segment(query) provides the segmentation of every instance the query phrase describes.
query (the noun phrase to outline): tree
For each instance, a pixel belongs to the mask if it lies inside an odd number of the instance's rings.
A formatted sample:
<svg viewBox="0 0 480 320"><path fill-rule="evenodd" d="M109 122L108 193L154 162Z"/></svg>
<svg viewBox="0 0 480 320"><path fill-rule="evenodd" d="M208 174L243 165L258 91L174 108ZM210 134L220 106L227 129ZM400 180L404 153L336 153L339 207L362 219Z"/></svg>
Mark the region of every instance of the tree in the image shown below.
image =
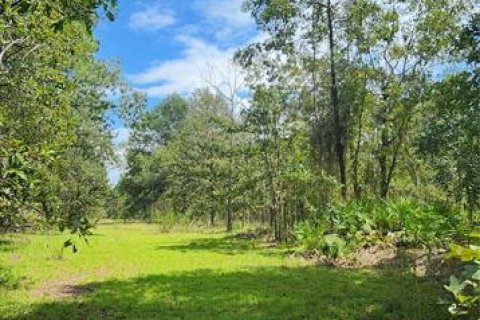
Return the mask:
<svg viewBox="0 0 480 320"><path fill-rule="evenodd" d="M226 196L226 218L227 232L232 232L234 219L233 214L233 205L232 201L236 194L235 190L233 189L235 180L239 179L235 169L239 164L235 162L236 157L235 152L237 146L235 141L238 136L239 128L237 121L236 116L245 107L242 102L240 96L245 84L243 78L243 74L233 60L226 69L221 71L224 73L219 76L213 67L209 68L206 80L209 85L215 92L218 95L228 103L230 120L225 129L229 135L229 140L227 153L228 163L228 188Z"/></svg>
<svg viewBox="0 0 480 320"><path fill-rule="evenodd" d="M92 35L93 28L100 16L98 8L102 7L109 18L113 18L115 1L19 1L1 1L0 12L0 93L0 156L2 160L0 166L0 224L5 228L20 228L40 222L49 226L56 225L62 229L67 228L82 235L88 234L91 223L104 209L104 194L108 188L106 178L106 163L112 159L111 134L104 115L115 108L105 93L123 85L115 65L96 61L94 55L98 46Z"/></svg>
<svg viewBox="0 0 480 320"><path fill-rule="evenodd" d="M147 112L139 119L137 121L133 127L132 137L130 143L130 148L139 151L150 152L159 146L167 144L175 135L182 125L188 110L188 101L182 97L176 94L168 96L152 110Z"/></svg>
<svg viewBox="0 0 480 320"><path fill-rule="evenodd" d="M347 172L352 169L353 191L359 196L360 158L364 149L375 156L374 170L367 175L372 176L372 181L377 181L376 192L382 198L387 198L403 155L407 152L412 128L410 124L418 117L417 111L426 100L425 89L432 78L431 74L434 65L448 57L453 41L462 23L462 16L468 13L474 3L467 1L394 1L372 0L350 1L272 1L251 0L246 2L246 9L251 11L259 27L270 36L261 43L253 44L237 55L246 67L258 65L265 65L268 82L280 81L302 92L309 92L311 97L304 96L304 113L311 112L313 144L318 147L322 166L327 169L331 168L332 159L326 156L334 151L337 170L328 170L339 177L344 198L347 194ZM373 126L360 126L365 121ZM348 159L353 159L352 168L348 164ZM355 78L358 86L350 86ZM369 140L360 141L362 135ZM352 147L354 155L349 157Z"/></svg>
<svg viewBox="0 0 480 320"><path fill-rule="evenodd" d="M158 149L172 141L183 125L188 109L188 101L178 95L172 95L167 97L153 109L139 114L137 118L132 122L132 133L128 144L127 153L127 159L128 171L121 181L118 188L126 197L126 216L131 217L148 217L151 212L150 208L157 202L159 197L165 192L166 186L166 173L158 167L153 155Z"/></svg>
<svg viewBox="0 0 480 320"><path fill-rule="evenodd" d="M375 155L378 163L379 194L383 199L387 196L410 131L410 125L415 118L418 109L426 99L424 89L428 84L433 64L447 56L452 37L458 30L461 21L460 16L469 9L466 1L435 2L427 1L414 2L406 1L402 2L360 1L350 7L349 32L362 64L372 71L369 78L369 91L374 94L374 128L378 130Z"/></svg>
<svg viewBox="0 0 480 320"><path fill-rule="evenodd" d="M246 66L250 65L254 56L263 56L262 52L279 52L284 55L287 62L285 67L294 69L286 72L296 74L299 68L305 68L304 76L311 76L307 84L303 78L303 87L311 92L313 108L312 129L315 144L320 148L319 153L326 153L333 149L336 158L338 175L342 188L342 197L347 198L347 181L346 148L347 135L346 118L347 114L341 104L340 98L339 65L339 55L343 54L338 37L341 32L341 27L337 22L342 20L335 10L341 6L342 0L335 6L329 1L278 1L274 2L253 0L246 2L246 8L251 11L258 24L270 37L264 43L252 45L239 56ZM327 65L328 75L325 80L328 81L328 95L329 105L328 110L322 111L319 105L319 82L321 78L318 74L319 60L323 60ZM325 136L318 128L324 128L325 121L333 124L331 134ZM329 49L325 52L319 49L324 45ZM322 122L322 117L329 119ZM266 60L271 59L267 54Z"/></svg>
<svg viewBox="0 0 480 320"><path fill-rule="evenodd" d="M180 213L189 215L193 218L202 218L207 214L209 225L215 225L217 215L226 209L227 199L229 190L228 167L228 137L226 127L230 120L227 102L221 96L211 93L207 89L196 91L190 99L190 109L183 125L176 137L166 148L157 149L157 155L161 157L168 153L171 160L168 165L168 186L166 197L171 200L174 210Z"/></svg>
<svg viewBox="0 0 480 320"><path fill-rule="evenodd" d="M480 129L478 117L478 111L480 107L480 84L479 69L480 57L478 53L480 42L478 36L480 32L480 15L473 16L469 24L461 31L457 45L459 61L469 65L468 71L458 72L447 77L435 85L431 92L431 102L426 111L419 141L419 150L436 170L436 181L446 190L448 195L454 196L457 201L464 201L471 215L471 221L475 220L473 214L480 204Z"/></svg>

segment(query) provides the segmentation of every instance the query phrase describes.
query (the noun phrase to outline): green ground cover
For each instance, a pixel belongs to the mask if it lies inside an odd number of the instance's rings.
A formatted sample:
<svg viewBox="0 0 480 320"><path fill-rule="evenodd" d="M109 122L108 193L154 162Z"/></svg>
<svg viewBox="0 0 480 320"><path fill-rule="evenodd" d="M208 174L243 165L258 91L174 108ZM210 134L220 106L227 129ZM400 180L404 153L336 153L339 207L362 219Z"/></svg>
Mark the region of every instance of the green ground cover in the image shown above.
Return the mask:
<svg viewBox="0 0 480 320"><path fill-rule="evenodd" d="M81 244L79 253L74 254L66 248L62 253L61 246L67 235L34 235L4 236L0 241L0 319L83 319L322 319L449 319L449 314L435 303L442 286L403 272L383 270L345 270L316 266L285 255L283 249L271 248L252 240L241 240L218 233L164 233L155 225L131 224L127 225L104 225L96 229L89 246Z"/></svg>

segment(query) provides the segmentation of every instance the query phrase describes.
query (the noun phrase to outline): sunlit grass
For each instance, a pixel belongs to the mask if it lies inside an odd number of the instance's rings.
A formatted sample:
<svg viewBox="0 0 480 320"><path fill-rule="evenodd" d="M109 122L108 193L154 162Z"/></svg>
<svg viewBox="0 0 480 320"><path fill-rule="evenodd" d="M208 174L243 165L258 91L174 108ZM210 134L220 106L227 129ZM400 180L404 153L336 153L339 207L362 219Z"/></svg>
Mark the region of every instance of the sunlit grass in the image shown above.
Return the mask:
<svg viewBox="0 0 480 320"><path fill-rule="evenodd" d="M79 253L73 254L69 249L61 250L67 235L37 235L5 237L0 244L0 273L8 280L0 285L0 319L449 319L443 308L435 305L438 290L436 285L403 273L343 270L316 267L284 255L280 249L265 248L258 243L247 240L240 240L217 233L177 233L165 234L156 225L102 225L95 233L88 246L79 242ZM59 293L62 286L76 286L79 291L69 295Z"/></svg>

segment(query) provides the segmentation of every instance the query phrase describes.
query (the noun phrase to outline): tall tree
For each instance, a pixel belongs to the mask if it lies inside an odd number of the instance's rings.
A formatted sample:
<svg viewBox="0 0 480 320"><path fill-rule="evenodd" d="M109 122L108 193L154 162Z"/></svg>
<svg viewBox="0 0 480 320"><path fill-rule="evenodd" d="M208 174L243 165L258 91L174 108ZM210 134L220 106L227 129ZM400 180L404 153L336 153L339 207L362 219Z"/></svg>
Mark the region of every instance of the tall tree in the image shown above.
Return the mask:
<svg viewBox="0 0 480 320"><path fill-rule="evenodd" d="M135 217L148 217L151 212L150 208L155 204L161 195L165 192L166 184L166 174L164 170L161 170L155 162L153 155L159 148L166 145L173 140L178 132L182 127L188 110L189 102L185 99L178 95L172 95L167 97L155 107L151 110L144 110L133 120L131 129L132 131L127 148L127 171L117 188L126 196L126 216Z"/></svg>
<svg viewBox="0 0 480 320"><path fill-rule="evenodd" d="M419 140L419 150L436 170L436 181L446 190L448 195L453 196L457 201L466 203L467 208L471 215L471 221L474 222L474 213L480 205L480 126L479 121L480 99L480 56L479 52L480 44L480 14L473 16L469 22L460 33L456 44L457 50L457 61L468 66L467 70L451 74L435 85L431 93L431 102L425 112L425 116Z"/></svg>
<svg viewBox="0 0 480 320"><path fill-rule="evenodd" d="M2 98L0 103L0 223L5 228L20 227L41 221L84 234L88 233L91 219L104 209L103 202L104 191L108 190L105 165L112 157L111 136L105 117L106 111L114 109L105 92L120 87L121 82L116 66L96 61L94 55L98 46L91 31L100 17L99 7L104 8L109 18L113 18L115 1L0 1L0 94Z"/></svg>

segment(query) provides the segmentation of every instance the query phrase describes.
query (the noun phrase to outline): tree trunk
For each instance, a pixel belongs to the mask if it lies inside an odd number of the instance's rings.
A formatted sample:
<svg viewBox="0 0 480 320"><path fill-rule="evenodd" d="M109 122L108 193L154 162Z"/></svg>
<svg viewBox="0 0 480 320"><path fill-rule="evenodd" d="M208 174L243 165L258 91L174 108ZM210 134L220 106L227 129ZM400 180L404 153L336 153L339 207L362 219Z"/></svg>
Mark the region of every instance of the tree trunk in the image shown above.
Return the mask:
<svg viewBox="0 0 480 320"><path fill-rule="evenodd" d="M359 179L359 174L360 158L359 160L360 155L362 138L363 128L363 117L365 105L365 92L362 100L361 109L357 112L359 112L358 117L358 123L357 134L352 164L352 171L353 187L356 201L360 199L362 195L362 190Z"/></svg>
<svg viewBox="0 0 480 320"><path fill-rule="evenodd" d="M227 232L230 233L233 231L233 220L231 206L231 201L230 197L227 197ZM229 192L231 192L230 189Z"/></svg>
<svg viewBox="0 0 480 320"><path fill-rule="evenodd" d="M215 226L215 215L216 214L212 213L210 215L210 226Z"/></svg>
<svg viewBox="0 0 480 320"><path fill-rule="evenodd" d="M389 187L388 180L387 175L388 177L387 168L387 158L385 154L380 154L378 158L380 170L380 196L382 199L386 199L388 195L388 191ZM384 153L385 151L386 150L382 150L379 152Z"/></svg>
<svg viewBox="0 0 480 320"><path fill-rule="evenodd" d="M335 56L335 44L334 35L333 16L331 0L327 0L327 10L328 30L330 57L330 66L331 96L335 134L335 146L340 176L340 182L342 186L342 195L345 200L347 197L347 179L346 174L345 151L345 129L342 123L342 120L340 108L340 102Z"/></svg>
<svg viewBox="0 0 480 320"><path fill-rule="evenodd" d="M359 161L360 152L362 123L361 125L362 118L360 115L359 124L359 129L358 127L359 132L357 136L357 139L354 152L352 164L352 172L353 188L355 196L355 199L358 200L361 198L361 194L362 192L359 180L359 165L360 159Z"/></svg>

